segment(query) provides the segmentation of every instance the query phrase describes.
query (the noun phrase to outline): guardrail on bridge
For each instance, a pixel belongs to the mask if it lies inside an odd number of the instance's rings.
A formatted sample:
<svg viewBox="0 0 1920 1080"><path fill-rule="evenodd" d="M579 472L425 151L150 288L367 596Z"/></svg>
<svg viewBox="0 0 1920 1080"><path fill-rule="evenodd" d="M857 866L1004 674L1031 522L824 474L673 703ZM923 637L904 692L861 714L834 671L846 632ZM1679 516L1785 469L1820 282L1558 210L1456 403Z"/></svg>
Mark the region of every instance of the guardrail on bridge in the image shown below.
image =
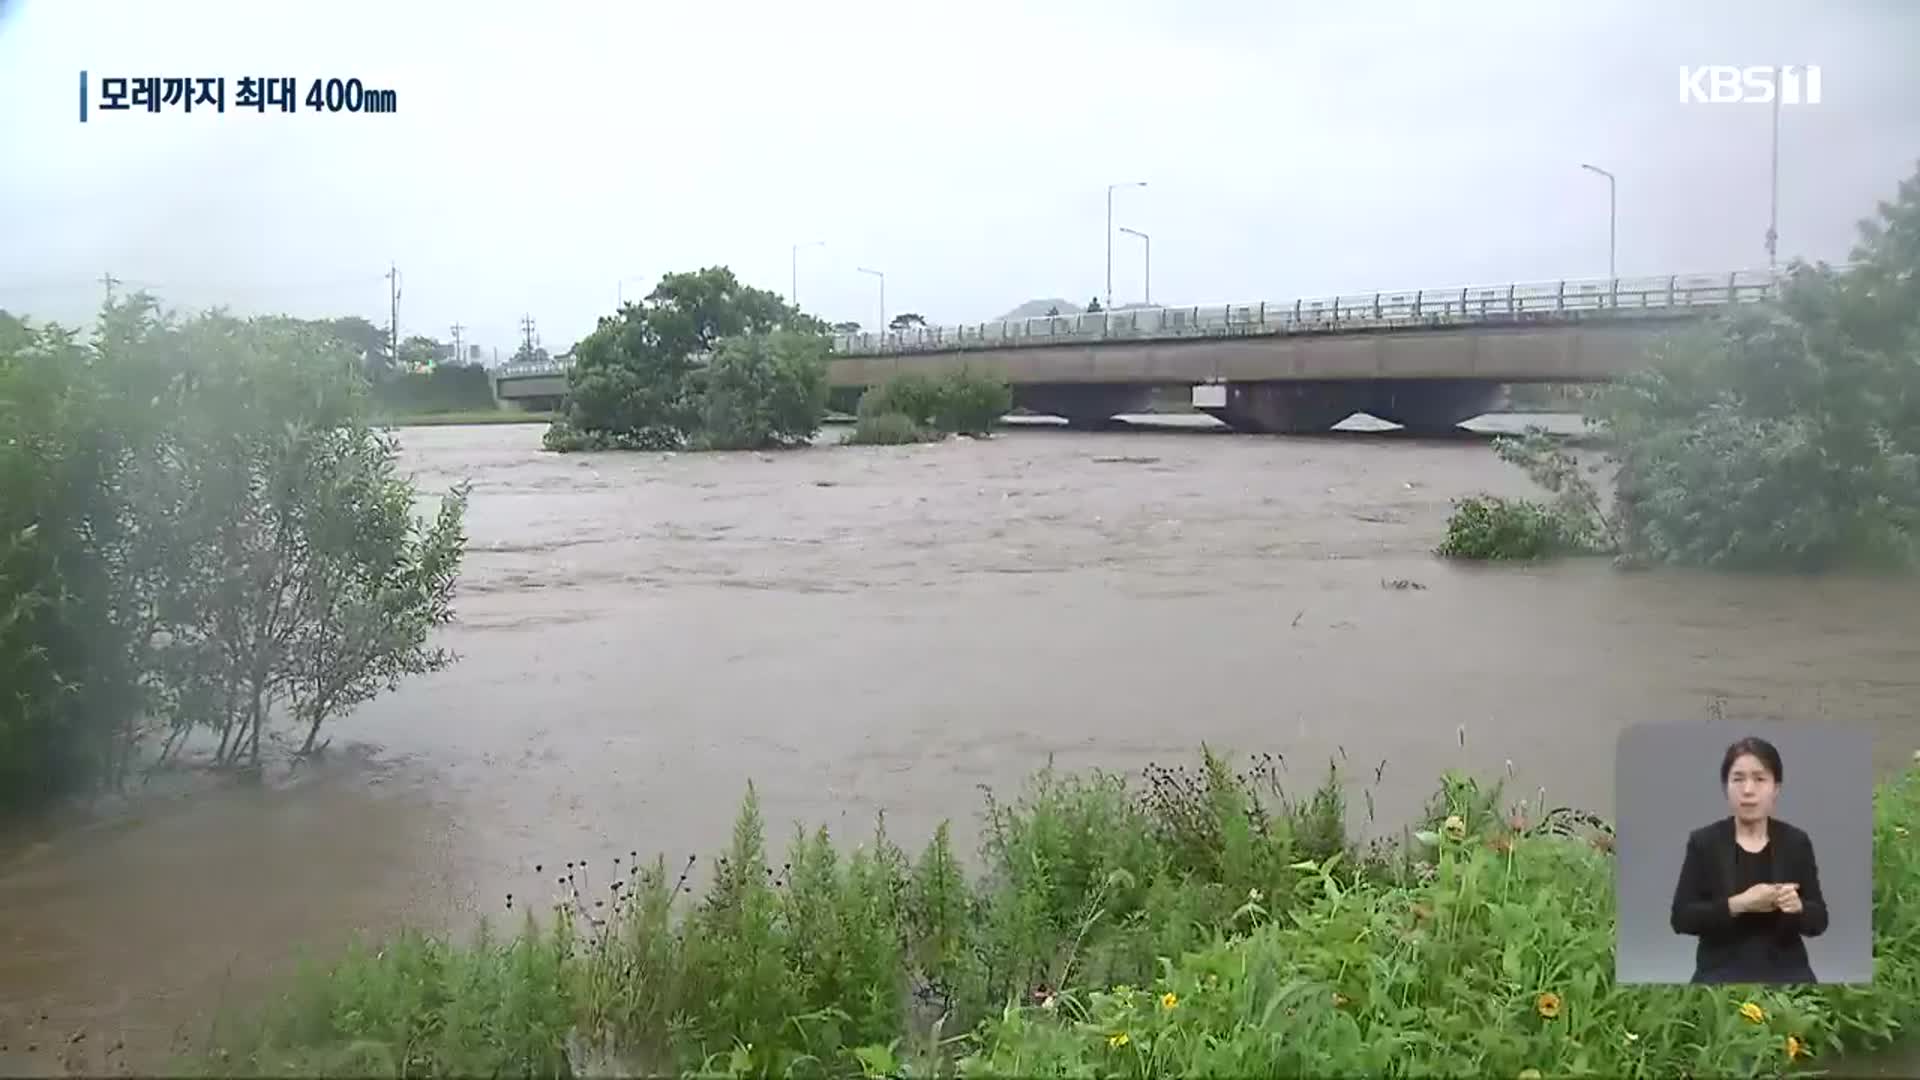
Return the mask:
<svg viewBox="0 0 1920 1080"><path fill-rule="evenodd" d="M1423 326L1490 325L1552 319L1661 317L1686 309L1717 308L1765 300L1774 294L1778 277L1769 270L1752 270L1721 273L1604 279L1565 279L1557 281L1340 295L1284 301L1121 309L1083 314L835 335L832 350L842 356L1090 343L1108 340L1142 340L1348 332ZM557 361L506 365L495 372L495 379L559 374L572 363Z"/></svg>

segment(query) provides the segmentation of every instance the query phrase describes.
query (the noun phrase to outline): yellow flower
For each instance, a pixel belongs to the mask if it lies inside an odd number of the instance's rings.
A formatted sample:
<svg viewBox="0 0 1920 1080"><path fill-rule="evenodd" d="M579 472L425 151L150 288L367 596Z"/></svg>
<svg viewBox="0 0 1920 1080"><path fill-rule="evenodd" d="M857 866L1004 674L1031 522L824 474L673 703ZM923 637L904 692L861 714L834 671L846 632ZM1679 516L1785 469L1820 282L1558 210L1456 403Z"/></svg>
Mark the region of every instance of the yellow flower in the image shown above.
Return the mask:
<svg viewBox="0 0 1920 1080"><path fill-rule="evenodd" d="M1167 1010L1171 1010L1177 1007L1179 1000L1175 993L1169 991L1161 996L1160 1002L1163 1008Z"/></svg>
<svg viewBox="0 0 1920 1080"><path fill-rule="evenodd" d="M1785 1051L1790 1061L1798 1059L1808 1053L1806 1044L1795 1035L1790 1034L1785 1037Z"/></svg>
<svg viewBox="0 0 1920 1080"><path fill-rule="evenodd" d="M1536 1008L1541 1016L1550 1019L1556 1018L1560 1015L1562 1004L1561 998L1553 992L1544 992L1538 995L1536 1002Z"/></svg>
<svg viewBox="0 0 1920 1080"><path fill-rule="evenodd" d="M1123 1032L1117 1032L1109 1037L1108 1041L1110 1048L1118 1048L1127 1045L1130 1040L1129 1034Z"/></svg>
<svg viewBox="0 0 1920 1080"><path fill-rule="evenodd" d="M1538 1069L1529 1067L1517 1074L1517 1080L1541 1080L1542 1074Z"/></svg>
<svg viewBox="0 0 1920 1080"><path fill-rule="evenodd" d="M1749 1001L1739 1007L1739 1014L1750 1022L1756 1024L1766 1023L1767 1015L1764 1009L1756 1003Z"/></svg>
<svg viewBox="0 0 1920 1080"><path fill-rule="evenodd" d="M1333 1002L1336 1008L1344 1007L1351 1001L1346 995L1336 992L1333 996Z"/></svg>
<svg viewBox="0 0 1920 1080"><path fill-rule="evenodd" d="M1460 815L1451 815L1445 821L1443 828L1445 833L1449 838L1457 841L1464 838L1466 831L1466 824Z"/></svg>
<svg viewBox="0 0 1920 1080"><path fill-rule="evenodd" d="M1903 826L1896 825L1894 828L1896 835L1903 838L1909 835L1909 830Z"/></svg>
<svg viewBox="0 0 1920 1080"><path fill-rule="evenodd" d="M1249 902L1258 904L1263 898L1263 893L1257 888L1250 888L1248 895Z"/></svg>

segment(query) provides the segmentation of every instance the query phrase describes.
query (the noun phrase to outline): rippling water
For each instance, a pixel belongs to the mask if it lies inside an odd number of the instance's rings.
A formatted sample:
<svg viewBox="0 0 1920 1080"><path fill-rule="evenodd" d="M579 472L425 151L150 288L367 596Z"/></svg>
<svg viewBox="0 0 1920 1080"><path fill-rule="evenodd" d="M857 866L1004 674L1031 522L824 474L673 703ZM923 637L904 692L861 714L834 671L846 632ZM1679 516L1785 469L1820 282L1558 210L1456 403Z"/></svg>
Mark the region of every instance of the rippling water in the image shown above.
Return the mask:
<svg viewBox="0 0 1920 1080"><path fill-rule="evenodd" d="M533 863L716 851L751 780L777 838L797 820L864 836L883 810L891 836L915 848L947 817L970 844L983 784L1005 791L1050 757L1065 768L1189 760L1198 744L1282 753L1304 785L1344 752L1387 824L1410 815L1448 764L1495 772L1511 759L1520 789L1610 812L1614 734L1636 720L1705 718L1717 698L1728 715L1816 718L1871 728L1885 769L1920 743L1920 587L1860 579L1748 578L1665 571L1627 575L1593 559L1517 569L1452 566L1430 556L1453 498L1479 490L1523 493L1526 481L1475 440L1425 441L1360 433L1283 440L1175 430L1091 434L1027 427L993 439L904 448L824 448L779 455L546 455L537 426L408 429L406 462L430 489L471 479L470 549L449 644L462 659L341 721L326 762L256 788L219 787L13 846L0 863L0 1072L53 1068L64 1048L84 1067L153 1061L223 1004L239 1004L302 943L330 949L348 935L407 923L454 928L502 911L506 892L545 897Z"/></svg>

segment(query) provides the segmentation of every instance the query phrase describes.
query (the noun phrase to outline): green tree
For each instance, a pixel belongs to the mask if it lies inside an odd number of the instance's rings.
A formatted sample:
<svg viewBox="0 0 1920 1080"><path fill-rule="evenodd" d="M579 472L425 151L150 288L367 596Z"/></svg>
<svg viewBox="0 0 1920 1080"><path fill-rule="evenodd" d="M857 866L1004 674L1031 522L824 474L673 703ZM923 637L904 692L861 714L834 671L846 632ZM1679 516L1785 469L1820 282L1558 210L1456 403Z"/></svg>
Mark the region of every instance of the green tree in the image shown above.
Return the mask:
<svg viewBox="0 0 1920 1080"><path fill-rule="evenodd" d="M1847 268L1796 261L1787 269L1777 301L1751 307L1661 342L1648 366L1593 396L1588 417L1612 445L1613 505L1605 508L1569 451L1544 437L1500 440L1496 447L1557 496L1551 512L1567 535L1603 540L1632 560L1738 568L1822 569L1846 564L1904 567L1920 562L1920 176L1917 170L1861 229ZM1527 504L1493 505L1489 521L1546 521ZM1482 521L1455 520L1451 538L1495 536Z"/></svg>
<svg viewBox="0 0 1920 1080"><path fill-rule="evenodd" d="M324 321L323 325L339 340L345 343L361 360L364 372L371 378L378 379L391 373L396 368L390 334L386 328L380 327L359 316L343 316Z"/></svg>
<svg viewBox="0 0 1920 1080"><path fill-rule="evenodd" d="M510 357L509 362L517 364L526 363L542 363L548 361L552 358L545 348L524 340Z"/></svg>
<svg viewBox="0 0 1920 1080"><path fill-rule="evenodd" d="M708 366L723 339L769 335L778 329L817 336L826 332L823 324L784 302L777 294L743 284L724 266L694 272L669 274L640 302L626 304L617 315L602 317L596 329L577 345L563 417L548 433L547 445L554 448L596 446L669 449L686 445L700 434L708 417ZM739 418L738 402L729 402L716 415ZM744 383L729 383L728 393L737 393Z"/></svg>
<svg viewBox="0 0 1920 1080"><path fill-rule="evenodd" d="M1920 554L1920 175L1919 171L1861 227L1849 270L1798 262L1791 266L1778 303L1736 314L1711 329L1670 340L1648 368L1599 396L1594 415L1619 445L1616 502L1624 542L1631 552L1654 560L1734 567L1783 566L1814 569L1845 563L1911 565Z"/></svg>
<svg viewBox="0 0 1920 1080"><path fill-rule="evenodd" d="M32 329L26 321L9 313L4 309L0 309L0 353L12 352L26 347L32 340Z"/></svg>
<svg viewBox="0 0 1920 1080"><path fill-rule="evenodd" d="M420 335L412 335L400 342L399 358L401 367L409 371L429 368L437 364L448 355L449 348L432 337Z"/></svg>
<svg viewBox="0 0 1920 1080"><path fill-rule="evenodd" d="M826 406L828 387L826 373L827 341L819 335L783 330L768 334L725 339L705 372L706 382L703 434L705 445L715 449L757 449L805 444L817 434Z"/></svg>
<svg viewBox="0 0 1920 1080"><path fill-rule="evenodd" d="M163 758L200 725L222 733L221 759L258 758L262 731L278 702L302 728L309 749L323 722L411 672L446 662L425 640L445 620L458 561L462 491L446 499L432 525L412 520L415 489L395 472L393 444L365 424L364 358L322 323L276 318L240 320L215 312L183 322L161 315L150 297L137 295L105 307L91 343L56 327L32 328L27 344L0 348L0 681L0 803L14 809L97 783L115 784L158 734Z"/></svg>
<svg viewBox="0 0 1920 1080"><path fill-rule="evenodd" d="M924 328L929 324L923 315L909 312L896 315L889 323L889 329L897 331L919 327Z"/></svg>
<svg viewBox="0 0 1920 1080"><path fill-rule="evenodd" d="M442 667L450 658L425 644L432 629L450 620L450 598L459 559L464 492L453 492L431 525L414 520L414 488L395 473L396 445L364 420L365 398L351 355L313 332L210 315L179 325L158 322L148 328L147 344L181 356L170 412L178 418L164 435L164 452L136 477L137 510L169 557L157 579L153 604L162 633L153 681L171 728L167 751L197 725L219 731L218 760L259 762L262 735L270 719L283 710L302 730L309 751L323 722L409 674Z"/></svg>

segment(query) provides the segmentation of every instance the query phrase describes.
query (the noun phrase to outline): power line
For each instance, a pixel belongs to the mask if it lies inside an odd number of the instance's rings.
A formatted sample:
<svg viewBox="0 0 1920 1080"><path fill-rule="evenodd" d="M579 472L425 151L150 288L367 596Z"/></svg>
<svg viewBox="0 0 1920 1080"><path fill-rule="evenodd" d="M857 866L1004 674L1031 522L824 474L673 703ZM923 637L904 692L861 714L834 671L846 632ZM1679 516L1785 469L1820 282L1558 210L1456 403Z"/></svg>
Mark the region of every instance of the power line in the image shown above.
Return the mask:
<svg viewBox="0 0 1920 1080"><path fill-rule="evenodd" d="M462 333L464 329L463 325L456 322L450 327L453 344L453 362L461 364L467 363L462 347Z"/></svg>

